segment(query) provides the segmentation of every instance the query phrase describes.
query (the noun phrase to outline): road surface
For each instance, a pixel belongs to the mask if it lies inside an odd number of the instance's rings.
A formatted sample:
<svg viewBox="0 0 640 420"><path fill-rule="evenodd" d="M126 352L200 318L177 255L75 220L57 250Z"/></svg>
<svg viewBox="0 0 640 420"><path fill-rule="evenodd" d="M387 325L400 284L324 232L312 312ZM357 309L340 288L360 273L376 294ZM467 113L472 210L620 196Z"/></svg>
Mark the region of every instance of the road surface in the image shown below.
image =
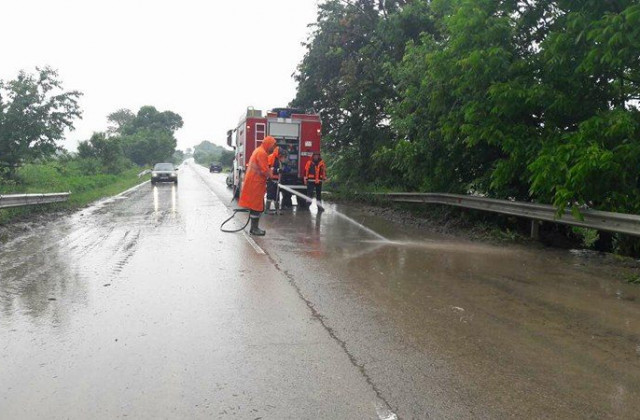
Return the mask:
<svg viewBox="0 0 640 420"><path fill-rule="evenodd" d="M264 239L219 232L219 224L230 215L230 195L221 176L192 163L182 166L179 185L145 185L28 232L0 247L0 419L172 418L305 419L640 418L640 287L622 282L614 265L584 253L486 244L446 238L367 215L357 208L331 207L323 215L311 210L263 217ZM341 210L357 223L338 215Z"/></svg>

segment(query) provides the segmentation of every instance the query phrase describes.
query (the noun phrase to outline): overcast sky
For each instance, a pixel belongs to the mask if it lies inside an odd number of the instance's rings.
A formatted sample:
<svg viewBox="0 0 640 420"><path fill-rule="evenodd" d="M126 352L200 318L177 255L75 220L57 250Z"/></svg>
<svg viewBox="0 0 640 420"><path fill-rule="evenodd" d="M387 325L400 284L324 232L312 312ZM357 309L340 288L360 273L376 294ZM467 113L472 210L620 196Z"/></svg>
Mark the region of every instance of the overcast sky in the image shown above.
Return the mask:
<svg viewBox="0 0 640 420"><path fill-rule="evenodd" d="M66 90L76 89L84 93L80 103L85 114L63 145L73 151L78 141L87 139L95 131L104 131L107 126L106 115L120 108L129 108L135 112L143 105L154 105L161 111L170 110L178 113L184 118L184 127L177 132L178 148L183 150L205 140L224 144L226 130L234 127L241 113L249 105L262 109L285 106L295 96L295 84L291 76L306 51L300 44L306 40L309 33L308 25L316 20L317 0L23 0L3 0L1 4L0 27L1 50L0 55L0 79L13 79L21 69L33 72L36 66L48 65L58 70Z"/></svg>

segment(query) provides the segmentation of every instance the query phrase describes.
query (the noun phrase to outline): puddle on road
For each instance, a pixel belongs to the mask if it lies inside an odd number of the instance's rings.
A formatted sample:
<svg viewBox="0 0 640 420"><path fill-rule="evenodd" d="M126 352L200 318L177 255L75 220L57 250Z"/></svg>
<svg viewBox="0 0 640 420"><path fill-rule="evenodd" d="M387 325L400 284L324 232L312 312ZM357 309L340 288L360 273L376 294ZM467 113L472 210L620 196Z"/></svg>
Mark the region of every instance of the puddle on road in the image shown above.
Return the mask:
<svg viewBox="0 0 640 420"><path fill-rule="evenodd" d="M416 352L424 352L426 358L443 357L449 367L456 371L457 388L473 395L477 404L505 405L500 396L514 398L519 407L515 412L557 417L572 413L577 417L626 417L640 409L640 287L623 282L625 268L590 253L528 247L511 244L487 244L436 234L425 229L398 225L376 217L365 216L346 206L338 206L350 218L390 240L380 240L358 226L331 214L300 213L268 220L277 226L278 236L268 240L286 253L297 255L295 267L287 267L316 294L324 290L317 284L326 283L326 296L317 297L317 309L341 327L341 317L348 317L357 325L376 324L374 329L353 340L368 340L379 328L387 331L381 342L404 343ZM420 366L425 360L400 358L398 370L411 363ZM420 381L424 375L433 375L432 371L422 372L419 367L409 381ZM361 355L364 359L381 357L379 347L370 355ZM343 300L343 308L333 314L336 299ZM386 358L398 352L394 347Z"/></svg>
<svg viewBox="0 0 640 420"><path fill-rule="evenodd" d="M122 271L136 251L143 231L151 232L161 226L164 233L182 229L178 203L178 191L172 186L151 187L145 184L136 190L123 195L107 199L55 221L35 228L32 232L21 236L0 246L0 321L8 322L23 317L37 323L49 322L54 325L62 325L78 308L86 306L96 288L103 288ZM144 200L128 200L133 196L138 199L140 194L149 198Z"/></svg>

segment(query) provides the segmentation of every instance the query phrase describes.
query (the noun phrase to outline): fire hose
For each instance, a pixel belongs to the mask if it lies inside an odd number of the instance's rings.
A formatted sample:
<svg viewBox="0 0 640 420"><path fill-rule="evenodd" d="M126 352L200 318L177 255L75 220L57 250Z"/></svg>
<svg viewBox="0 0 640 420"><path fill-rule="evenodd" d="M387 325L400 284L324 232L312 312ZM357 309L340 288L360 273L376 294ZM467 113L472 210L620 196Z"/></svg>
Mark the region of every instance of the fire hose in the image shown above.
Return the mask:
<svg viewBox="0 0 640 420"><path fill-rule="evenodd" d="M302 193L297 191L292 188L290 188L294 186L278 184L279 189L282 189L290 193L295 195L300 198L306 200L309 204L313 204L313 199ZM319 204L318 203L318 208L324 210L324 208Z"/></svg>
<svg viewBox="0 0 640 420"><path fill-rule="evenodd" d="M248 209L234 209L232 215L221 224L220 229L222 232L229 233L237 233L244 230L248 225L250 221L250 215L248 215L246 223L241 227L237 229L225 229L224 226L229 222L234 219L237 214L240 213L248 213L251 211Z"/></svg>
<svg viewBox="0 0 640 420"><path fill-rule="evenodd" d="M249 213L251 210L242 208L240 209L234 209L232 215L221 224L220 229L222 232L229 233L237 233L243 231L248 225L250 221L250 215L248 215L246 223L242 227L235 229L225 229L224 226L232 220L233 220L238 213ZM277 188L278 194L281 189L287 191L290 193L295 195L311 204L313 201L311 198L291 188L293 186L283 185L278 182ZM323 206L318 205L319 209Z"/></svg>

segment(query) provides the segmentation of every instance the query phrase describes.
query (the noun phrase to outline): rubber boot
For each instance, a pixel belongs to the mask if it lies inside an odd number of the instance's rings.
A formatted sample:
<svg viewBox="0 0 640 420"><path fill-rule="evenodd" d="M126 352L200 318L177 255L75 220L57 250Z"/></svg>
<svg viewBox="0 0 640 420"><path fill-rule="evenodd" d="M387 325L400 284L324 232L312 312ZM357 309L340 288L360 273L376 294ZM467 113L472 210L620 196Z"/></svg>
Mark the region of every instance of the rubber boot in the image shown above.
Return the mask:
<svg viewBox="0 0 640 420"><path fill-rule="evenodd" d="M251 221L250 234L256 236L264 236L266 232L265 231L260 229L259 226L259 217L251 217Z"/></svg>
<svg viewBox="0 0 640 420"><path fill-rule="evenodd" d="M275 209L275 213L276 215L280 215L281 213L279 207L280 207L280 203L277 201L274 202Z"/></svg>
<svg viewBox="0 0 640 420"><path fill-rule="evenodd" d="M264 213L267 214L270 212L271 208L271 200L266 200L265 208L264 209Z"/></svg>
<svg viewBox="0 0 640 420"><path fill-rule="evenodd" d="M324 212L325 210L326 209L322 206L322 202L321 200L317 200L316 202L318 210L318 212Z"/></svg>

